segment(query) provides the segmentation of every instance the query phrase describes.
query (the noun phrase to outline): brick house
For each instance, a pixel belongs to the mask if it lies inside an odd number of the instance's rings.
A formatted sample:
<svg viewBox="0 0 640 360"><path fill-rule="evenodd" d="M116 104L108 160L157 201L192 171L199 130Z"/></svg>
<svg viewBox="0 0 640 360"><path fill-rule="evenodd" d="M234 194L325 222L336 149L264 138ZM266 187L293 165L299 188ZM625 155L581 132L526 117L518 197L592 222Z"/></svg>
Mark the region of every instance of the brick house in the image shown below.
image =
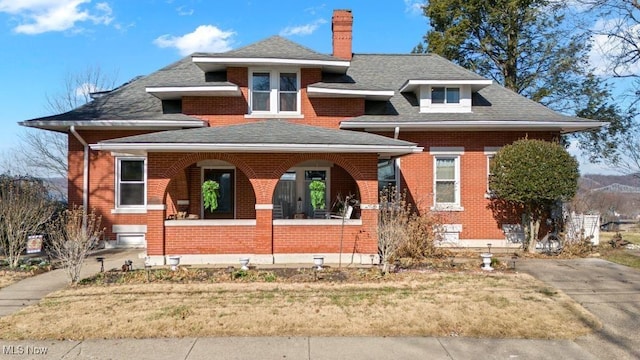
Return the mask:
<svg viewBox="0 0 640 360"><path fill-rule="evenodd" d="M333 55L321 54L277 36L226 53L196 53L144 77L137 78L109 92L97 94L92 102L66 113L24 121L20 125L68 133L69 203L97 209L102 215L108 244L123 246L144 246L153 264L164 264L169 255L180 255L183 263L237 263L240 256L249 256L252 263L310 262L313 254L323 254L328 262L337 261L341 242L344 258L363 264L378 260L376 229L379 188L390 183L406 190L412 200L423 208L446 214L445 239L461 246L514 246L488 207L487 182L489 161L498 148L524 137L554 140L564 133L599 127L600 122L561 115L433 54L352 54L351 43L353 17L349 10L335 10L333 17ZM328 215L337 196L353 195L359 201L347 219ZM217 181L217 208L204 208L201 187L205 180ZM313 182L323 183L325 207L314 209L309 186Z"/></svg>

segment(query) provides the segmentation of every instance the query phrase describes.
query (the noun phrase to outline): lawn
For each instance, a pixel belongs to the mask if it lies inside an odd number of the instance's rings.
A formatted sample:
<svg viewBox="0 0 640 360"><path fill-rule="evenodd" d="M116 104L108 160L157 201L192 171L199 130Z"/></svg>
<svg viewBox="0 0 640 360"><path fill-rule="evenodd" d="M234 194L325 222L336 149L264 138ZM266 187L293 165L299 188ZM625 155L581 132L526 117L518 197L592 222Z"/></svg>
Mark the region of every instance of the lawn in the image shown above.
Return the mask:
<svg viewBox="0 0 640 360"><path fill-rule="evenodd" d="M100 276L79 286L50 294L40 303L0 320L4 339L64 339L229 336L462 336L488 338L574 339L590 332L601 325L597 319L564 294L525 274L506 272L458 271L454 272L408 271L380 278L374 270L326 270L317 277L309 273L284 275L271 271L226 274L213 276L197 268L184 269L174 273L164 270L149 276L142 270L131 273Z"/></svg>

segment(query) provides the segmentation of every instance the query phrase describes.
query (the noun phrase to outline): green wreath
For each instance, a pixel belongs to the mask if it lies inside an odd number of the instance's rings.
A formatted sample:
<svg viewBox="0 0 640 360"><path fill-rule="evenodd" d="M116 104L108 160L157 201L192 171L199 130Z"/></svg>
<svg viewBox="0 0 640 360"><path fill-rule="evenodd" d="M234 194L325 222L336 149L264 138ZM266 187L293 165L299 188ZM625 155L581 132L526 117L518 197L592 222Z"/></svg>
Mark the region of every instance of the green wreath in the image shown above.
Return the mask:
<svg viewBox="0 0 640 360"><path fill-rule="evenodd" d="M218 192L220 188L219 183L213 180L206 180L202 185L202 191L204 203L204 208L209 210L211 212L215 211L218 207Z"/></svg>
<svg viewBox="0 0 640 360"><path fill-rule="evenodd" d="M311 201L311 204L314 210L321 209L325 208L325 192L326 186L324 182L319 180L313 180L309 185Z"/></svg>

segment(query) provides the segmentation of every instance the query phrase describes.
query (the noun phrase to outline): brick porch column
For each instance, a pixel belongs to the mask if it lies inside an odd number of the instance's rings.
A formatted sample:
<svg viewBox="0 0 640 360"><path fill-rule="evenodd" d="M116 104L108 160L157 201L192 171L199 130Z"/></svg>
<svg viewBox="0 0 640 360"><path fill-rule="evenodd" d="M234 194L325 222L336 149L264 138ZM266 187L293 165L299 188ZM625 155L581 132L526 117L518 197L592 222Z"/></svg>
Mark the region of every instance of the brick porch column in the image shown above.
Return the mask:
<svg viewBox="0 0 640 360"><path fill-rule="evenodd" d="M273 252L273 242L272 219L273 204L255 204L256 212L256 225L254 243L254 251L256 255L271 255Z"/></svg>
<svg viewBox="0 0 640 360"><path fill-rule="evenodd" d="M166 208L163 204L147 205L147 232L145 237L147 244L147 256L165 256L165 248L164 223Z"/></svg>

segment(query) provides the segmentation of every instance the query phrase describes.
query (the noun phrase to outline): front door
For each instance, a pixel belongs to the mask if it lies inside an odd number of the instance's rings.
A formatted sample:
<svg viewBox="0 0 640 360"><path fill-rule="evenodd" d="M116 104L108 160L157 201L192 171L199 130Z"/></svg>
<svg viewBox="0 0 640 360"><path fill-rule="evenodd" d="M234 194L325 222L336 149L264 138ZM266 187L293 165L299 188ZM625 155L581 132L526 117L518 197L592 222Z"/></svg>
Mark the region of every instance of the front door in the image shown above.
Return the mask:
<svg viewBox="0 0 640 360"><path fill-rule="evenodd" d="M212 211L203 208L203 218L208 219L231 219L235 218L235 203L234 199L235 191L235 169L203 169L203 181L212 180L218 182L219 186L217 204L218 202L218 207Z"/></svg>

